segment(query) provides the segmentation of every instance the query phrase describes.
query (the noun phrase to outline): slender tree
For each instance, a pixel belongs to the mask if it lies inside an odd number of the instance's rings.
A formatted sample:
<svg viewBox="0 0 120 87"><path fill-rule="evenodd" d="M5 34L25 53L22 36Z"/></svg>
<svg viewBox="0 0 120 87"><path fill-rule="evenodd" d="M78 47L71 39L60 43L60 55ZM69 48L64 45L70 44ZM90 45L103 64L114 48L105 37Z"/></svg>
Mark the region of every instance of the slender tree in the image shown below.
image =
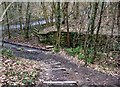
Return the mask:
<svg viewBox="0 0 120 87"><path fill-rule="evenodd" d="M51 18L52 27L54 24L53 19L54 21L55 8L56 10L55 6L55 2L53 0L51 7L52 11Z"/></svg>
<svg viewBox="0 0 120 87"><path fill-rule="evenodd" d="M19 17L20 15L19 20L20 30L22 34L22 29L23 31L22 26L22 16L21 18L22 14L22 3L21 2L17 5L19 5L19 9L18 7L19 13Z"/></svg>
<svg viewBox="0 0 120 87"><path fill-rule="evenodd" d="M95 57L97 52L96 48L97 50L97 46L98 36L101 24L102 16L104 9L103 10L104 6L104 2L99 3L101 4L101 8L99 18L100 16L98 23L98 25L96 35L95 41L94 52L94 59Z"/></svg>
<svg viewBox="0 0 120 87"><path fill-rule="evenodd" d="M7 9L4 9L2 15L0 17L0 22L2 22L3 18L8 10L12 4L14 2L12 2L5 8ZM3 5L4 5L4 3L0 3ZM4 8L4 6L2 7Z"/></svg>
<svg viewBox="0 0 120 87"><path fill-rule="evenodd" d="M67 46L70 47L70 39L69 28L68 17L69 19L68 15L69 17L68 12L68 4L70 3L66 2L65 3L65 22L67 26Z"/></svg>
<svg viewBox="0 0 120 87"><path fill-rule="evenodd" d="M87 51L88 47L88 39L89 35L88 37L90 28L91 22L90 15L92 7L90 2L89 8L90 12L88 12L87 16L89 23L88 21L88 25L86 35L84 43L84 48L85 60L85 65L87 65L87 59L88 55Z"/></svg>
<svg viewBox="0 0 120 87"><path fill-rule="evenodd" d="M118 45L120 45L120 0L118 3L118 7L117 16L117 20L118 32ZM119 53L120 55L120 52Z"/></svg>
<svg viewBox="0 0 120 87"><path fill-rule="evenodd" d="M27 3L26 15L26 19L25 32L25 38L28 39L29 38L29 34L30 24L30 2Z"/></svg>
<svg viewBox="0 0 120 87"><path fill-rule="evenodd" d="M64 13L66 13L65 6L66 6L64 1L62 4L62 24L65 24L65 18L66 14Z"/></svg>
<svg viewBox="0 0 120 87"><path fill-rule="evenodd" d="M90 22L90 39L89 46L90 48L93 44L93 38L95 27L95 21L98 7L98 2L94 2L92 5L91 11L92 9L90 20L91 24Z"/></svg>
<svg viewBox="0 0 120 87"><path fill-rule="evenodd" d="M9 14L7 10L6 12L6 17L7 27L8 37L10 40L11 36L11 35L9 27ZM5 10L7 7L8 3L6 2L4 2L4 4Z"/></svg>
<svg viewBox="0 0 120 87"><path fill-rule="evenodd" d="M57 2L56 15L56 22L57 34L56 44L56 48L59 49L60 47L60 42L61 32L60 27L60 23L61 19L60 21L61 16L60 11L60 2Z"/></svg>
<svg viewBox="0 0 120 87"><path fill-rule="evenodd" d="M118 11L117 15L118 13L117 20L118 30L118 34L120 38L120 2L118 2ZM120 40L120 39L119 38L119 40Z"/></svg>
<svg viewBox="0 0 120 87"><path fill-rule="evenodd" d="M53 26L54 15L55 13L55 2L53 1L51 5L52 12L51 13L51 22Z"/></svg>

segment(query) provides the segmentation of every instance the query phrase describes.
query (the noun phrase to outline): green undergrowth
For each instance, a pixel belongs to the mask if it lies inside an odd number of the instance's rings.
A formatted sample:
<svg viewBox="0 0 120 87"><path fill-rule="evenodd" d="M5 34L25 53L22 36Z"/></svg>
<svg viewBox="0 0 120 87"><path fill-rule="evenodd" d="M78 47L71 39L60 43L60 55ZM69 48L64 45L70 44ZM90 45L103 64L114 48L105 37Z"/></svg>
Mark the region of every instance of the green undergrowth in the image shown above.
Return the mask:
<svg viewBox="0 0 120 87"><path fill-rule="evenodd" d="M87 59L85 56L84 50L82 46L79 46L75 48L65 48L65 50L69 55L75 57L76 55L79 60L83 60L88 63L93 63L94 59L93 61L93 56L94 50L91 48L87 49Z"/></svg>
<svg viewBox="0 0 120 87"><path fill-rule="evenodd" d="M54 46L53 51L56 53L60 52L60 49L55 47Z"/></svg>
<svg viewBox="0 0 120 87"><path fill-rule="evenodd" d="M14 60L15 57L13 53L14 52L9 49L2 48L4 49L0 49L0 55L5 56L8 58L12 58L11 59L13 58Z"/></svg>

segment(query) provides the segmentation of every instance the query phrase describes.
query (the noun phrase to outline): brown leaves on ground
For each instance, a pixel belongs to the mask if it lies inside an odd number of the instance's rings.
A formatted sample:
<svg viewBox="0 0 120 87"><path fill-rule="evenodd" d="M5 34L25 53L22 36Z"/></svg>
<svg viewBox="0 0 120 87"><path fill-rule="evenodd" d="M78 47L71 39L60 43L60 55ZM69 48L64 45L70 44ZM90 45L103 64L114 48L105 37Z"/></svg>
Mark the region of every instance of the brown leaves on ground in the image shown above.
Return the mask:
<svg viewBox="0 0 120 87"><path fill-rule="evenodd" d="M109 75L111 75L115 77L120 78L120 67L115 66L114 63L115 61L109 58L106 60L107 62L108 63L104 62L100 63L101 61L99 60L100 61L95 61L95 63L93 64L88 64L87 67L90 68L91 68L98 71L105 73ZM86 63L82 60L79 60L76 55L75 57L68 55L70 54L66 54L68 53L63 49L58 53L62 56L64 56L64 58L66 58L70 60L72 62L76 63L78 65L82 66ZM105 54L101 60L102 60L106 57ZM110 62L108 61L112 61L112 63Z"/></svg>
<svg viewBox="0 0 120 87"><path fill-rule="evenodd" d="M40 62L28 59L21 58L17 58L11 59L13 58L7 58L4 56L0 56L0 84L4 85L3 84L18 85L18 84L21 85L31 84L35 84L35 80L37 80L36 76L42 71L41 69Z"/></svg>
<svg viewBox="0 0 120 87"><path fill-rule="evenodd" d="M38 47L43 48L45 48L45 45L41 43L39 43L38 38L37 38L33 36L30 36L32 37L28 40L25 40L23 36L15 36L17 37L13 37L10 39L4 39L7 41L14 43L23 45L33 47L40 48Z"/></svg>

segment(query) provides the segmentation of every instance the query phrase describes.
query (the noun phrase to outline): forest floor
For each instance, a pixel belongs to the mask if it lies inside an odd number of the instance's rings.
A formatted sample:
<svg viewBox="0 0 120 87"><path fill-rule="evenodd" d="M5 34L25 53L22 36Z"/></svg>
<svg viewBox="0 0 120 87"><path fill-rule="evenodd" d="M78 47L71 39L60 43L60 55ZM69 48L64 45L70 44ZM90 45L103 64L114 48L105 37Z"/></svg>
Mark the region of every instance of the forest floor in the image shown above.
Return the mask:
<svg viewBox="0 0 120 87"><path fill-rule="evenodd" d="M80 66L85 64L86 63L82 60L78 60L77 56L74 57L69 55L62 47L59 53L55 53L53 50L53 48L47 49L47 47L53 47L51 45L47 45L45 44L39 43L37 38L35 37L31 37L33 38L27 41L23 39L25 38L18 37L14 37L16 38L12 38L8 40L5 41L11 42L16 44L20 44L26 46L37 48L39 49L40 48L48 50L52 53L57 54L59 54L65 58L66 58L71 61L77 64L77 65L81 65ZM111 67L104 63L105 61L102 60L102 61L97 61L93 64L88 64L88 67L92 67L94 69L98 71L102 71L101 72L109 74L113 76L118 77L120 76L120 67L118 66L119 67L114 67L114 64L113 67ZM113 55L109 54L111 55L109 59L108 57L107 59L109 60L105 60L109 63L113 62L114 63L115 62L114 58L111 57ZM107 54L103 53L104 56L103 57L107 57L105 55ZM105 58L101 58L103 59ZM102 64L100 63L102 62Z"/></svg>
<svg viewBox="0 0 120 87"><path fill-rule="evenodd" d="M27 59L14 56L12 56L11 58L9 54L7 49L7 54L5 55L9 55L9 56L7 56L1 55L0 58L0 87L7 84L12 85L26 85L26 84L30 85L34 85L38 79L36 77L39 75L43 75L40 73L44 71L42 71L43 66L42 68L42 62L34 60Z"/></svg>
<svg viewBox="0 0 120 87"><path fill-rule="evenodd" d="M44 80L56 80L54 81L63 80L76 80L83 84L97 84L101 85L105 84L109 85L112 84L116 84L120 85L119 83L120 79L120 69L118 68L113 69L111 70L108 68L106 68L106 69L96 64L90 64L86 67L82 66L80 66L84 64L84 62L76 59L74 56L74 58L66 54L63 50L58 53L48 52L51 54L47 54L45 53L41 54L41 52L36 53L32 52L19 52L14 50L15 54L19 56L25 57L26 59L26 56L31 56L33 59L38 60L44 60L44 62L47 66L48 65L45 70L47 70L44 72L47 72L45 76L44 74ZM17 39L12 39L8 41L16 44L20 44L24 46L26 45L26 46L38 48L45 48L45 45L38 44L34 41L32 40L28 41L28 42L21 39L15 38ZM58 63L58 65L55 64ZM52 69L50 68L54 68L53 69L53 70ZM55 69L57 69L58 70L54 70ZM51 70L53 71L51 72L50 69ZM60 62L60 66L59 64ZM52 75L50 74L52 73Z"/></svg>

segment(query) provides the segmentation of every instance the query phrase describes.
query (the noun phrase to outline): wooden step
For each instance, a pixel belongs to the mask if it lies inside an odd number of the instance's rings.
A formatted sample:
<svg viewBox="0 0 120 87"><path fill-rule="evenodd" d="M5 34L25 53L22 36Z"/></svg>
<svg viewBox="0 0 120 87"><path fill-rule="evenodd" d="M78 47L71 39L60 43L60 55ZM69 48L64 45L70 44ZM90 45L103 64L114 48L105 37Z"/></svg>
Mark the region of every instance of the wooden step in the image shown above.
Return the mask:
<svg viewBox="0 0 120 87"><path fill-rule="evenodd" d="M77 81L43 81L43 84L77 84Z"/></svg>
<svg viewBox="0 0 120 87"><path fill-rule="evenodd" d="M44 48L48 49L55 48L53 46L49 45Z"/></svg>

